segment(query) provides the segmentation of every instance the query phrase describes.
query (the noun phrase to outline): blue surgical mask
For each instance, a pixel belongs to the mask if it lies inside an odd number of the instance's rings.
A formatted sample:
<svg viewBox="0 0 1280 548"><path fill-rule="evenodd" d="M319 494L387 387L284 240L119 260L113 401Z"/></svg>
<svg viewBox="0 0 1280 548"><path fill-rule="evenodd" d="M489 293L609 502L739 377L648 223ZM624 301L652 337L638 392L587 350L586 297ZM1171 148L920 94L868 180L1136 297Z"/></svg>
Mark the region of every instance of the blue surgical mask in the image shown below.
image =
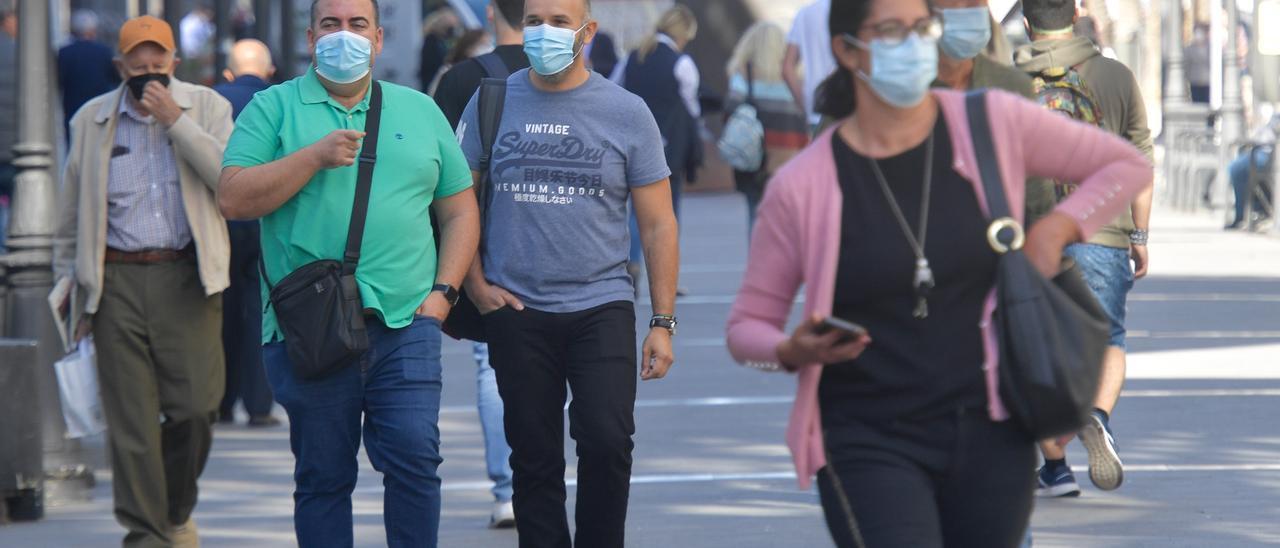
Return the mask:
<svg viewBox="0 0 1280 548"><path fill-rule="evenodd" d="M889 104L899 108L914 107L923 101L937 75L938 53L937 39L925 38L911 32L901 43L894 45L887 44L883 39L874 39L868 44L847 34L842 38L858 47L870 51L871 71L870 76L860 70L856 75L869 84L876 95Z"/></svg>
<svg viewBox="0 0 1280 548"><path fill-rule="evenodd" d="M986 48L992 37L990 18L990 11L988 7L976 7L972 8L941 9L944 31L939 44L943 53L954 59L965 60L974 58Z"/></svg>
<svg viewBox="0 0 1280 548"><path fill-rule="evenodd" d="M349 31L344 30L320 37L316 42L315 50L316 72L326 80L339 84L350 84L363 78L371 71L372 44L369 39Z"/></svg>
<svg viewBox="0 0 1280 548"><path fill-rule="evenodd" d="M523 44L524 50L531 63L531 68L537 73L544 76L552 76L564 71L574 62L579 52L574 51L577 33L585 28L585 24L576 31L543 24L538 26L523 28Z"/></svg>

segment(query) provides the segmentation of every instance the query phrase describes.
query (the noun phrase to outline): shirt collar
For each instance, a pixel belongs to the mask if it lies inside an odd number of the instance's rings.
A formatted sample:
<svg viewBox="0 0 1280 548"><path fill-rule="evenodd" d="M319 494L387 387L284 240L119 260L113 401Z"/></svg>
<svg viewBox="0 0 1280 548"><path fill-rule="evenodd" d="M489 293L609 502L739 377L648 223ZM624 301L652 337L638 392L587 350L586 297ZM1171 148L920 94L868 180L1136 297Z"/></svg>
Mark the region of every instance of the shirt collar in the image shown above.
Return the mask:
<svg viewBox="0 0 1280 548"><path fill-rule="evenodd" d="M154 116L144 115L131 103L127 96L127 91L121 96L120 105L118 111L122 116L127 116L141 123L149 124L154 121Z"/></svg>
<svg viewBox="0 0 1280 548"><path fill-rule="evenodd" d="M658 42L662 43L667 45L673 49L678 49L676 43L673 38L664 33L657 33L656 38Z"/></svg>
<svg viewBox="0 0 1280 548"><path fill-rule="evenodd" d="M347 113L348 109L333 99L320 81L313 66L303 75L299 83L299 92L301 100L304 104L313 104L326 103ZM370 93L366 93L364 99L348 111L353 112L366 111L369 105Z"/></svg>

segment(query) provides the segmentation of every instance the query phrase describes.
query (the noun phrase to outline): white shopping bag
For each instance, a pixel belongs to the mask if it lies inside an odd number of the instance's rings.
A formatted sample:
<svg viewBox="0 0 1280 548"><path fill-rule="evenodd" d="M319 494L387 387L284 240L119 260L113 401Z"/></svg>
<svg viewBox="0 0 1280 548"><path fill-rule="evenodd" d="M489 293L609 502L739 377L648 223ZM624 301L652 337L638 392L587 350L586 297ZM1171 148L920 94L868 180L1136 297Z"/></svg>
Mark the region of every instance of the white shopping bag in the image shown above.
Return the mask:
<svg viewBox="0 0 1280 548"><path fill-rule="evenodd" d="M106 428L96 371L96 354L91 336L80 341L78 349L55 363L55 369L58 381L62 410L67 430L66 437L70 439L85 437L103 432Z"/></svg>

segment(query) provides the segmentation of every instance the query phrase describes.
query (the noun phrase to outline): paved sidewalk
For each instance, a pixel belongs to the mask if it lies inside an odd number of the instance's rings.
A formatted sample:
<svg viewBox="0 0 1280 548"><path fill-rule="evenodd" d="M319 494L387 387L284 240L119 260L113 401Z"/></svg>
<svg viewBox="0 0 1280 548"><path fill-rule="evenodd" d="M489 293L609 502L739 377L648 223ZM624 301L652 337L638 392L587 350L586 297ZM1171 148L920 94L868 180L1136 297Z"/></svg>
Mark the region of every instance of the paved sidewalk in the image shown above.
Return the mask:
<svg viewBox="0 0 1280 548"><path fill-rule="evenodd" d="M1280 239L1224 232L1215 220L1157 210L1152 235L1153 277L1139 283L1130 306L1132 355L1129 384L1113 423L1128 470L1124 488L1107 494L1086 485L1082 499L1038 501L1033 527L1037 547L1238 547L1280 544L1280 374ZM641 384L637 409L638 434L628 533L628 546L664 548L705 547L829 547L816 493L797 491L782 436L794 381L785 376L764 374L733 366L723 346L723 327L729 304L741 279L745 254L745 210L739 196L686 196L683 283L693 294L680 302L681 332L677 340L678 364L666 381ZM218 428L196 515L205 547L273 547L294 545L291 516L292 461L285 427L260 431L237 426ZM445 489L441 547L516 546L515 533L485 529L491 505L475 408L475 370L467 345L446 344L444 409L442 415ZM122 533L111 517L109 469L101 468L94 502L49 510L43 522L0 526L0 546L64 548L114 546ZM361 456L364 468L354 497L358 546L383 546L380 479ZM1068 457L1074 465L1087 462L1076 444ZM572 468L573 448L565 447Z"/></svg>

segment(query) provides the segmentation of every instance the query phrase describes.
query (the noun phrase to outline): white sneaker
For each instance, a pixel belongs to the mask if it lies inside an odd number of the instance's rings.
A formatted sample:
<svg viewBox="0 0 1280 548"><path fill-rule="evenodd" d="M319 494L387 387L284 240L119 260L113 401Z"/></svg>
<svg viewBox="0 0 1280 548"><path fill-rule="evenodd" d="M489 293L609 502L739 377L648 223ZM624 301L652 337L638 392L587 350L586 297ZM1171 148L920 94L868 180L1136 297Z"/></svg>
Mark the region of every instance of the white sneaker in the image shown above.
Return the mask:
<svg viewBox="0 0 1280 548"><path fill-rule="evenodd" d="M513 528L516 524L513 504L510 500L505 502L499 502L495 503L490 522L489 527L493 529L500 529Z"/></svg>
<svg viewBox="0 0 1280 548"><path fill-rule="evenodd" d="M1097 413L1092 413L1088 421L1080 433L1080 438L1088 453L1089 459L1089 476L1095 486L1104 491L1110 491L1119 488L1123 482L1123 465L1116 450L1116 446L1112 433Z"/></svg>

